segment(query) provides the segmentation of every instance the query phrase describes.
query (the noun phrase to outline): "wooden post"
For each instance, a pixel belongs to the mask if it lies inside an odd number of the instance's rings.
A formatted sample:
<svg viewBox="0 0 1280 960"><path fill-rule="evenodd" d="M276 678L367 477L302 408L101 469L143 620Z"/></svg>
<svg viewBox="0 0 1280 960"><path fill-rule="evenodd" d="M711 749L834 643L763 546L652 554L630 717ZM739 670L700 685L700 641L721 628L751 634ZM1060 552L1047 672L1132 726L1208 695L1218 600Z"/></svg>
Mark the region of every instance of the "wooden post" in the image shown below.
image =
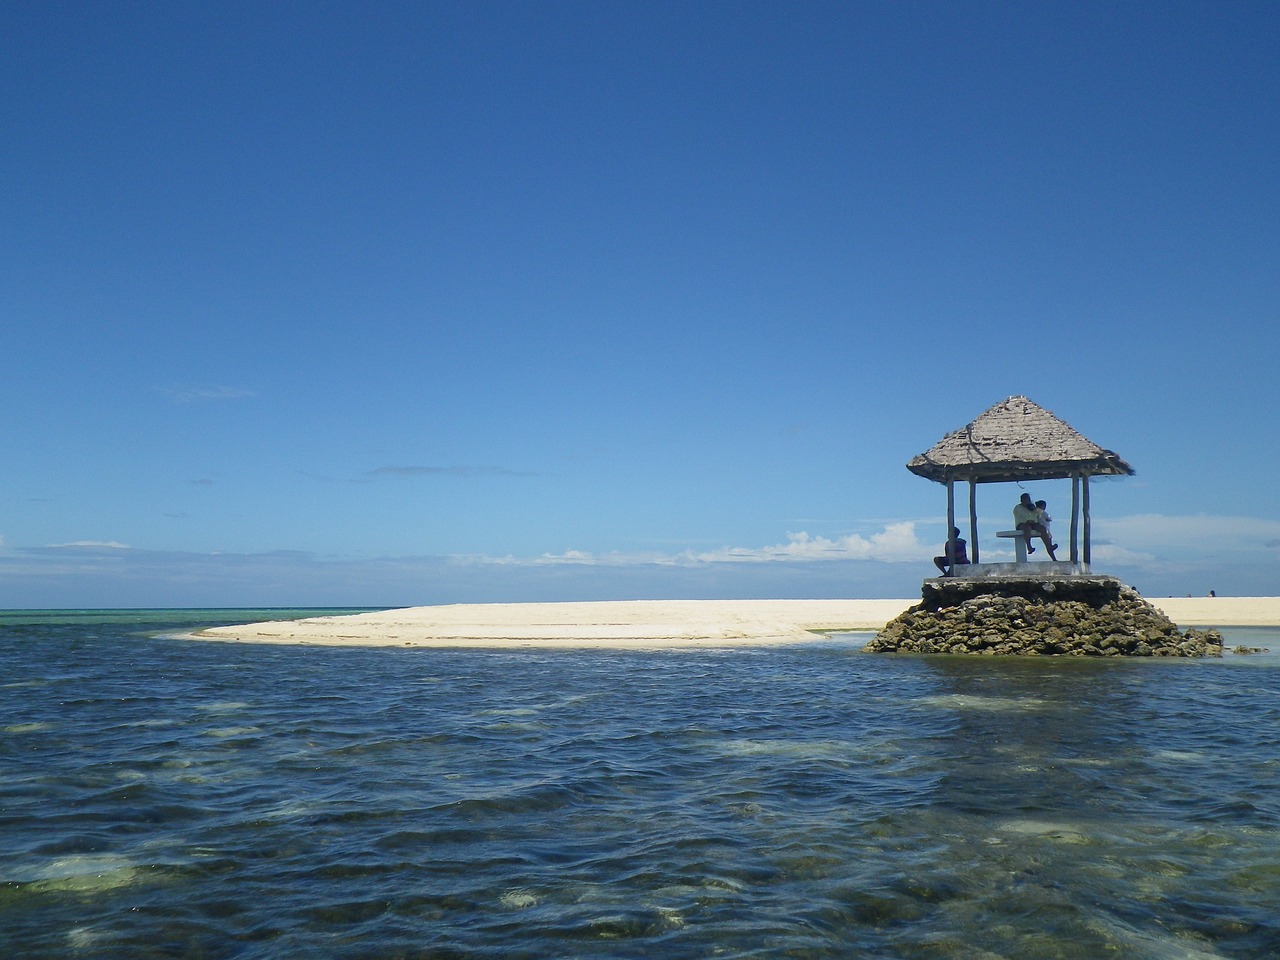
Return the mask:
<svg viewBox="0 0 1280 960"><path fill-rule="evenodd" d="M976 481L970 477L969 485L970 538L969 542L971 563L976 564L980 562L976 510Z"/></svg>
<svg viewBox="0 0 1280 960"><path fill-rule="evenodd" d="M1074 474L1071 478L1072 484L1072 507L1070 531L1070 561L1074 564L1078 564L1080 558L1078 541L1080 502L1080 476Z"/></svg>
<svg viewBox="0 0 1280 960"><path fill-rule="evenodd" d="M954 481L948 478L947 483L947 543L950 550L944 550L944 555L948 557L954 557L954 536L953 532L955 528ZM952 565L947 563L948 574L952 572Z"/></svg>
<svg viewBox="0 0 1280 960"><path fill-rule="evenodd" d="M1089 482L1089 477L1086 473L1082 479L1083 534L1083 563L1087 565L1091 563L1091 528Z"/></svg>

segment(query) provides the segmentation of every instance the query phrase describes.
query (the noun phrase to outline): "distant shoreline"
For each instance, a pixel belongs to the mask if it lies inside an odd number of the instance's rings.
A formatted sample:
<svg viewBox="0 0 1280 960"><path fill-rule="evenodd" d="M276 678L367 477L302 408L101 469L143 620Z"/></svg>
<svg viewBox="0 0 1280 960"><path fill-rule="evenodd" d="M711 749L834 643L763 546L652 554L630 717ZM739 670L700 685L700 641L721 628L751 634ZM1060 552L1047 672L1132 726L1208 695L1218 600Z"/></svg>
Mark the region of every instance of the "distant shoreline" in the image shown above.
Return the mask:
<svg viewBox="0 0 1280 960"><path fill-rule="evenodd" d="M681 601L650 600L541 603L461 604L404 608L344 616L331 616L209 628L186 636L199 640L311 645L430 647L653 649L686 648L724 648L813 643L821 632L873 632L915 603L916 599L875 599L867 600L709 600ZM1245 626L1280 627L1280 597L1147 598L1180 626Z"/></svg>

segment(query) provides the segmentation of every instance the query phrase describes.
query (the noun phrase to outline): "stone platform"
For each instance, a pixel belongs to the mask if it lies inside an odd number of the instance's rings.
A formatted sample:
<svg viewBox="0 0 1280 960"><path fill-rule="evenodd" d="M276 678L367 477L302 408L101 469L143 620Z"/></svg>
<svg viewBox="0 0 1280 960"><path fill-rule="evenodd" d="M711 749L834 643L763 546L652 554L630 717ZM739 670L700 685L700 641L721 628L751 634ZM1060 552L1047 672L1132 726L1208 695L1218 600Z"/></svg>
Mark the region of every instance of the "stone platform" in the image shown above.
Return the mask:
<svg viewBox="0 0 1280 960"><path fill-rule="evenodd" d="M989 577L1021 577L1026 576L1047 577L1060 577L1090 575L1090 565L1081 562L1073 563L1069 561L1054 561L1042 560L1015 562L980 563L956 565L954 575L966 578Z"/></svg>
<svg viewBox="0 0 1280 960"><path fill-rule="evenodd" d="M1119 599L1124 583L1113 576L1091 574L1070 576L1055 572L1045 576L1037 569L1036 573L1025 572L1028 565L1002 565L1023 567L1022 571L1008 573L998 576L956 576L925 579L922 585L922 602L925 608L932 610L958 605L975 597L989 595L1045 600L1076 600L1097 606ZM1049 567L1047 563L1035 567Z"/></svg>
<svg viewBox="0 0 1280 960"><path fill-rule="evenodd" d="M1223 640L1217 631L1180 630L1170 619L1117 578L1105 575L1039 576L1028 573L1019 575L933 578L922 582L922 601L888 623L866 647L867 651L1001 655L1151 656L1203 657L1221 655Z"/></svg>

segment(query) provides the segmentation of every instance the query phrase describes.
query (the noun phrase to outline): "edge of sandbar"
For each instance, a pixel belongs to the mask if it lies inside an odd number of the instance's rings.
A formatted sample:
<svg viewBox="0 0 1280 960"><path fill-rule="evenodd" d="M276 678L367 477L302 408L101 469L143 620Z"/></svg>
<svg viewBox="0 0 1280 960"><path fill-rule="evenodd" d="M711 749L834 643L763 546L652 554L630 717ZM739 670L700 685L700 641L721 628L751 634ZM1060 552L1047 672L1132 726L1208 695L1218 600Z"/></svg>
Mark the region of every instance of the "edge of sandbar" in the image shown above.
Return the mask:
<svg viewBox="0 0 1280 960"><path fill-rule="evenodd" d="M461 604L399 608L372 613L214 627L183 636L211 641L348 646L652 649L763 646L816 642L824 633L876 631L918 601L905 599L866 599L858 600L714 600L672 601L645 600L538 603ZM1280 597L1217 597L1213 598L1157 598L1149 601L1181 626L1280 626Z"/></svg>

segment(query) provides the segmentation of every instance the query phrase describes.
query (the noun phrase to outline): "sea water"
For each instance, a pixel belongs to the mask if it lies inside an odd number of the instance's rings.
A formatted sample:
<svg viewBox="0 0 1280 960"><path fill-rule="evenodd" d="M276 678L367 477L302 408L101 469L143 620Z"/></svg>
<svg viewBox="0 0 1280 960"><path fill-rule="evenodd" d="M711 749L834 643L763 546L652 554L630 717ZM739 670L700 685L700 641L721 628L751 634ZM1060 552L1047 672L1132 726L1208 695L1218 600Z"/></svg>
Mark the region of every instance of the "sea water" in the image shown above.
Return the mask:
<svg viewBox="0 0 1280 960"><path fill-rule="evenodd" d="M831 636L807 646L725 651L502 651L276 646L175 640L175 630L268 617L265 611L0 613L0 956L19 958L863 958L1273 958L1280 955L1280 630L1227 629L1227 642L1267 648L1265 653L1202 661L928 657L863 653L866 635Z"/></svg>

